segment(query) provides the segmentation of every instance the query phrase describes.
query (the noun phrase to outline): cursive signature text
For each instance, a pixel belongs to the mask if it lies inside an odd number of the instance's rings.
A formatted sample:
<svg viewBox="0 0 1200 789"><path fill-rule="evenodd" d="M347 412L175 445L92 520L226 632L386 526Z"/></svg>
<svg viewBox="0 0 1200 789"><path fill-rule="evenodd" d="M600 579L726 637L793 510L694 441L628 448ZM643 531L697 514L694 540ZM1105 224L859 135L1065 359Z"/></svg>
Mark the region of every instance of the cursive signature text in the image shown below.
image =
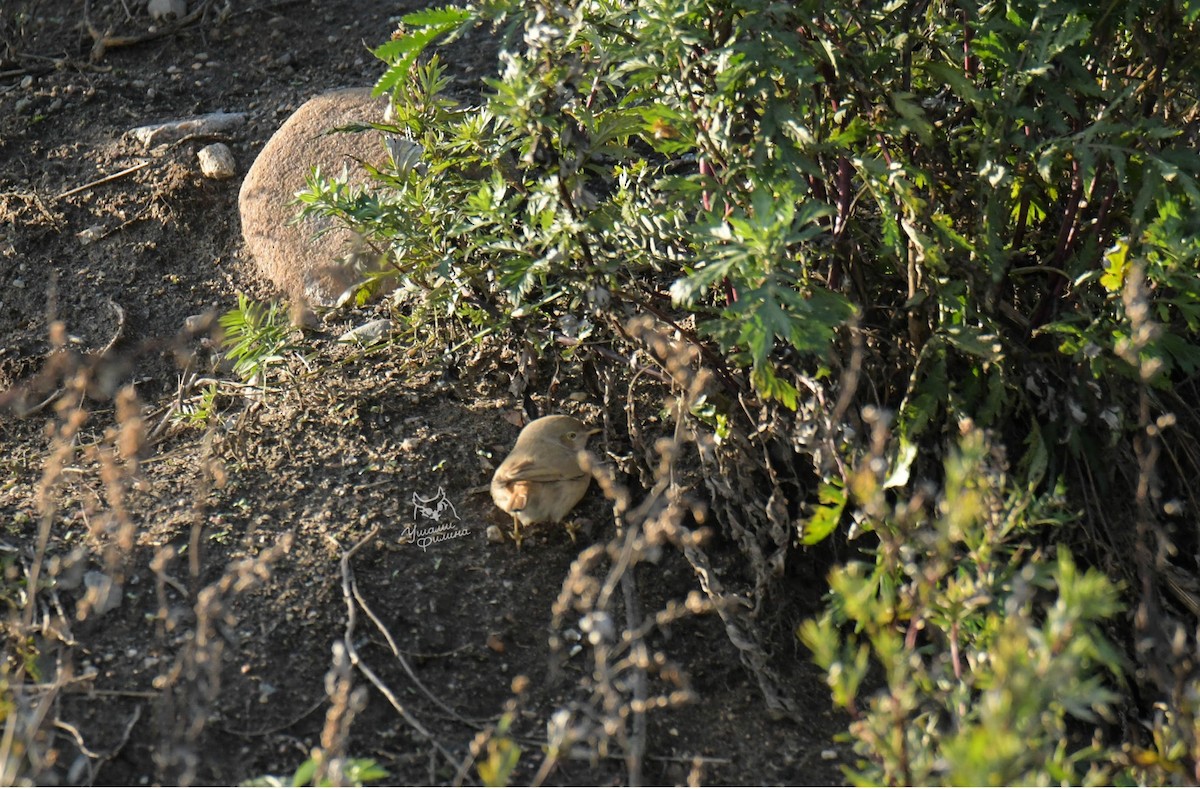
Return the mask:
<svg viewBox="0 0 1200 789"><path fill-rule="evenodd" d="M448 524L441 524L425 527L418 527L414 525L406 525L401 532L401 542L416 544L424 551L431 545L468 535L470 530L459 525L458 521Z"/></svg>

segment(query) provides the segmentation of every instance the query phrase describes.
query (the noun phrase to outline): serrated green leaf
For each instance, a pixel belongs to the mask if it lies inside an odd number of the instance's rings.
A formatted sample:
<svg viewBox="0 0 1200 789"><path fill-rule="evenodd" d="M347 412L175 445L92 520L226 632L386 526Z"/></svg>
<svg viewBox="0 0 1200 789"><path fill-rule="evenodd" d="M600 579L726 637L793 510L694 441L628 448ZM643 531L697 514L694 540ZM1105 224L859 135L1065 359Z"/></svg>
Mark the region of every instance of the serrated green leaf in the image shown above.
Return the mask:
<svg viewBox="0 0 1200 789"><path fill-rule="evenodd" d="M898 450L888 476L883 485L884 489L902 487L908 484L911 467L917 456L917 445L904 436L901 436Z"/></svg>
<svg viewBox="0 0 1200 789"><path fill-rule="evenodd" d="M946 327L941 333L950 344L974 357L995 363L1003 359L1003 347L997 335L975 326L960 325Z"/></svg>
<svg viewBox="0 0 1200 789"><path fill-rule="evenodd" d="M934 81L949 85L956 95L973 104L980 103L980 96L979 92L961 69L948 63L932 61L921 63L920 68L932 77Z"/></svg>
<svg viewBox="0 0 1200 789"><path fill-rule="evenodd" d="M800 539L801 543L807 545L815 545L823 540L834 531L839 523L847 501L845 489L834 483L822 483L818 489L818 500L821 504L813 509L813 513L801 530Z"/></svg>
<svg viewBox="0 0 1200 789"><path fill-rule="evenodd" d="M1040 425L1034 420L1024 443L1028 448L1021 460L1021 465L1025 468L1027 484L1030 489L1036 488L1041 482L1048 467L1049 457L1046 445L1042 435Z"/></svg>
<svg viewBox="0 0 1200 789"><path fill-rule="evenodd" d="M1129 259L1129 244L1127 238L1120 238L1105 254L1104 274L1100 278L1101 283L1109 293L1119 294L1123 289L1126 276L1130 268L1131 263Z"/></svg>

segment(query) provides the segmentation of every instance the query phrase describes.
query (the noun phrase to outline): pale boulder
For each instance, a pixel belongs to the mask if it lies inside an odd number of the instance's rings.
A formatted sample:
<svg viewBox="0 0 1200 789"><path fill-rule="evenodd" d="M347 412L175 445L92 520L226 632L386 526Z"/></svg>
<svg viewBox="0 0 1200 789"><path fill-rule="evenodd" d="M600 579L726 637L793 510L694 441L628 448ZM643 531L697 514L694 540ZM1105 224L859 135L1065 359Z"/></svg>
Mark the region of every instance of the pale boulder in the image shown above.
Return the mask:
<svg viewBox="0 0 1200 789"><path fill-rule="evenodd" d="M341 261L353 250L354 240L350 232L328 220L310 217L297 224L296 193L304 189L306 177L315 166L324 174L340 176L345 170L352 184L361 184L369 178L360 161L382 166L388 159L381 132L370 130L364 132L327 134L332 129L354 123L383 122L387 105L386 98L372 98L369 89L347 89L318 95L295 111L266 144L244 178L238 197L244 243L262 273L289 296L315 306L331 306L356 277Z"/></svg>

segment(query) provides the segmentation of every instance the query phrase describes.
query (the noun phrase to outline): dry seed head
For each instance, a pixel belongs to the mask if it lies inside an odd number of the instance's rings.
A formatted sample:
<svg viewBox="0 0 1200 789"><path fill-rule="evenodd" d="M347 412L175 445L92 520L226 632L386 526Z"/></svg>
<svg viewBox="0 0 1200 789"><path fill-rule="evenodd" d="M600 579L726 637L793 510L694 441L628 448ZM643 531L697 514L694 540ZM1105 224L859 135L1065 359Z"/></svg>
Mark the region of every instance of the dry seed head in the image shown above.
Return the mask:
<svg viewBox="0 0 1200 789"><path fill-rule="evenodd" d="M120 432L116 445L122 456L136 464L144 442L144 421L141 414L140 401L133 386L128 384L118 392L116 399L117 420Z"/></svg>

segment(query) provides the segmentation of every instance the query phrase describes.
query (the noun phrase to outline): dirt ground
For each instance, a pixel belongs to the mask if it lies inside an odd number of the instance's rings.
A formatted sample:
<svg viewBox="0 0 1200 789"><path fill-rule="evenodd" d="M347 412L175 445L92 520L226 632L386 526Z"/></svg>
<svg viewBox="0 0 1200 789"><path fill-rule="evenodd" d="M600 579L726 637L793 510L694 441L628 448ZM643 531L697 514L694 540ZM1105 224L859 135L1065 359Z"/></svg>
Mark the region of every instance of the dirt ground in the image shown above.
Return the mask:
<svg viewBox="0 0 1200 789"><path fill-rule="evenodd" d="M510 732L523 751L511 781L528 784L537 773L551 715L580 696L587 654L551 655L551 609L581 548L612 533L611 513L595 487L581 506L593 527L574 545L562 530L537 529L521 548L487 541L485 527L504 522L485 491L490 470L515 439L522 403L508 391L512 372L501 359L484 360L464 376L437 364L417 367L397 350L368 357L337 346L334 337L374 315L344 315L307 334L320 372L292 377L255 410L232 402L209 431L164 423L185 372L180 361L206 359L203 338L175 341L189 316L230 310L239 291L258 299L277 298L243 254L237 212L238 180L208 181L197 171L196 150L214 139L195 139L149 152L125 132L142 124L220 110L247 112L249 123L225 135L243 173L276 127L305 99L330 88L370 85L381 70L367 49L387 39L399 16L424 4L361 0L218 0L177 33L95 52L85 17L101 35L140 36L151 28L145 0L6 0L0 17L0 391L23 392L0 417L0 556L10 628L22 616L20 582L37 552L40 485L72 385L60 375L37 379L52 353L50 321L61 321L79 360L106 350L86 397L74 399L88 413L57 484L35 621L44 622L35 641L26 697L41 706L39 782L111 784L233 784L266 775L290 775L323 741L332 646L347 635L349 610L359 612L350 640L396 703L354 672L355 686L371 689L344 746L348 756L375 759L390 772L387 784L448 784L456 779L437 746L462 761L476 735L494 724L514 697L514 678L529 677ZM800 722L773 719L717 616L684 618L652 640L687 675L697 701L648 715L643 780L653 784L838 784L849 750L832 739L845 725L791 630L819 607L821 562L803 557L787 588L787 605L767 629L777 669L803 712ZM119 495L102 469L118 384L134 383L149 439ZM636 573L642 606L651 612L699 587L688 562L669 550ZM467 91L493 69L494 43L485 31L450 47L444 56ZM628 780L622 759L564 758L547 784L614 784ZM586 381L562 381L552 397L545 375L528 400L538 408L596 415L595 404L562 403L563 393L589 390ZM86 613L80 573L122 581L123 595L110 611ZM346 600L342 556L377 529L349 560L359 597L379 619L378 626ZM739 560L717 529L709 553L736 589ZM436 543L419 544L429 519L416 504L444 502ZM596 449L615 458L629 453L628 439L617 429L603 435ZM270 563L245 564L287 541ZM78 188L145 163L138 170L90 188Z"/></svg>

